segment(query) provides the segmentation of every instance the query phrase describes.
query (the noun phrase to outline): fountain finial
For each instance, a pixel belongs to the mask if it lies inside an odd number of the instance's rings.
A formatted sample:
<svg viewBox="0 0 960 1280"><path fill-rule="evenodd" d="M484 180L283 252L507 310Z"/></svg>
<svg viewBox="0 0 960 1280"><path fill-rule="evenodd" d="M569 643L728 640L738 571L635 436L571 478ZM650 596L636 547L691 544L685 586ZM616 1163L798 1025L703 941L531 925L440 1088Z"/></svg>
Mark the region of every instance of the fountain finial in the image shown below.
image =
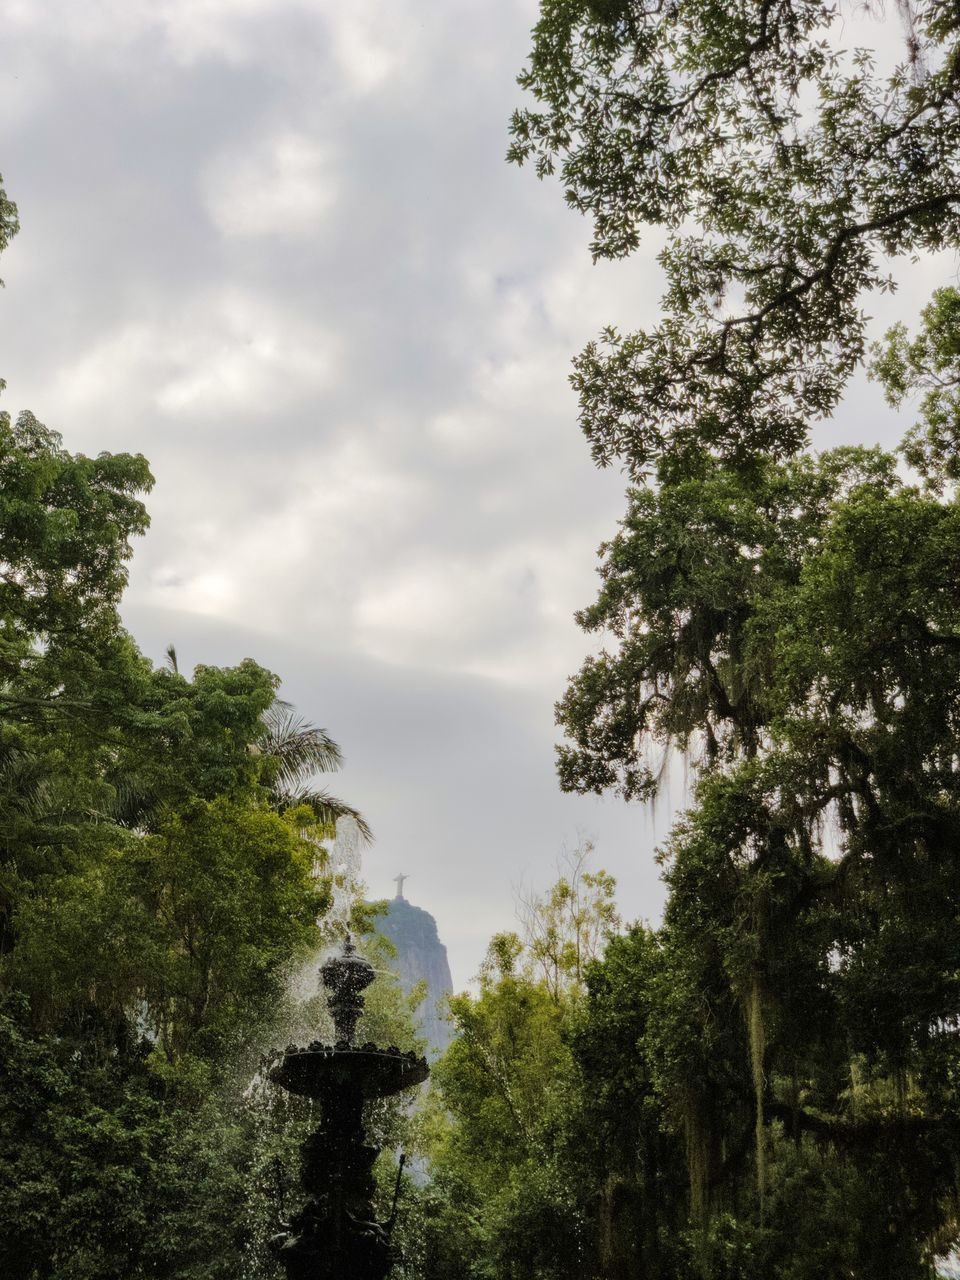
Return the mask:
<svg viewBox="0 0 960 1280"><path fill-rule="evenodd" d="M330 958L320 969L320 976L329 993L327 1003L334 1020L337 1043L353 1044L357 1024L364 1006L363 991L375 980L375 972L371 963L358 953L351 935L348 930L341 954Z"/></svg>

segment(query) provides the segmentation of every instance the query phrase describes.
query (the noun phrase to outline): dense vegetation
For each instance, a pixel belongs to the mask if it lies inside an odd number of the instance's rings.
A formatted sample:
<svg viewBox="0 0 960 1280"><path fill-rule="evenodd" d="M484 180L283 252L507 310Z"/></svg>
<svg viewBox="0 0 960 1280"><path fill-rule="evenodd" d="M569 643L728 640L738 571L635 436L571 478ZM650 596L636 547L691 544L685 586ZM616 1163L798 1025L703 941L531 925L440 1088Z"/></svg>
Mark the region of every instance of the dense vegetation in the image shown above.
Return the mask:
<svg viewBox="0 0 960 1280"><path fill-rule="evenodd" d="M573 1277L922 1277L960 1233L960 858L960 506L899 478L895 458L878 450L846 449L735 469L710 459L672 483L631 492L628 517L603 556L601 595L582 622L617 638L617 648L587 662L558 708L574 743L560 750L561 775L568 784L646 796L658 785L656 753L677 742L700 755L695 801L660 852L670 895L663 926L614 936L601 957L561 983L564 962L543 966L542 923L521 942L497 939L477 998L453 1002L461 1036L436 1073L451 1126L435 1135L436 1198L424 1208L438 1238L461 1242L452 1259L438 1247L426 1276ZM552 954L573 963L577 925L553 930ZM928 327L960 298L942 293L926 318Z"/></svg>

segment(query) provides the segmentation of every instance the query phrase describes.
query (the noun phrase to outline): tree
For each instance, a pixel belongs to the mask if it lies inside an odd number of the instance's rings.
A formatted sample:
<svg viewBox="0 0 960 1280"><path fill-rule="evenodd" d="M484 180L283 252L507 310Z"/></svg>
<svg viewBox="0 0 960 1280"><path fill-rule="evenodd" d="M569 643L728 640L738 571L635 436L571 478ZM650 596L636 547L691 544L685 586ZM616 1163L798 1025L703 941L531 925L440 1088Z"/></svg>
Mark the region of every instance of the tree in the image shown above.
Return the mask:
<svg viewBox="0 0 960 1280"><path fill-rule="evenodd" d="M166 1052L177 1057L200 1031L215 1038L226 1008L233 1028L255 1013L248 999L258 989L261 1013L276 997L276 984L329 902L329 884L313 876L318 847L302 837L318 827L315 807L295 804L288 784L310 759L327 764L340 758L332 740L309 729L278 743L265 722L276 702L277 677L249 660L230 670L199 666L189 681L174 669L152 669L122 628L117 610L133 536L146 530L147 515L136 495L152 483L144 459L104 455L94 460L66 453L59 438L25 413L15 423L0 421L3 496L0 500L0 618L4 680L0 700L0 810L5 816L5 843L0 855L0 983L31 993L34 1025L53 1029L96 1013L118 1027L135 1013L160 1032Z"/></svg>
<svg viewBox="0 0 960 1280"><path fill-rule="evenodd" d="M663 851L670 897L660 942L668 983L645 1046L667 1130L684 1137L690 1176L689 1208L714 1276L732 1249L742 1276L776 1273L792 1232L795 1275L812 1275L827 1264L816 1241L834 1240L829 1266L906 1276L925 1274L927 1241L955 1233L952 1150L960 1117L953 1022L960 948L952 922L960 908L960 791L954 750L960 715L960 507L902 482L893 456L861 449L784 462L761 459L750 469L710 460L695 474L634 494L621 534L605 549L601 597L582 621L617 638L620 647L588 661L558 709L575 742L561 751L562 778L576 789L651 796L659 783L655 755L675 744L697 752L700 777L693 806ZM802 1271L794 1218L804 1187L821 1187L824 1206L857 1203L855 1234L819 1217L801 1223L810 1248Z"/></svg>
<svg viewBox="0 0 960 1280"><path fill-rule="evenodd" d="M4 188L2 176L0 174L0 254L6 249L10 241L17 233L19 229L18 211L14 202L9 199ZM5 387L5 381L0 377L0 391ZM0 286L4 283L0 279Z"/></svg>
<svg viewBox="0 0 960 1280"><path fill-rule="evenodd" d="M60 437L24 411L13 424L8 414L0 414L0 679L0 704L7 722L30 723L53 716L109 719L112 713L107 688L101 689L101 704L79 697L79 685L98 669L122 662L124 645L116 607L126 582L132 538L145 532L148 520L138 495L151 489L153 481L145 460L139 455L103 455L93 460L64 451Z"/></svg>
<svg viewBox="0 0 960 1280"><path fill-rule="evenodd" d="M0 254L6 249L10 241L17 233L19 229L18 211L14 202L9 199L3 186L2 174L0 177Z"/></svg>
<svg viewBox="0 0 960 1280"><path fill-rule="evenodd" d="M576 360L573 382L580 395L581 422L600 465L619 458L635 478L707 448L734 459L750 453L791 454L806 440L810 419L830 414L864 351L866 321L860 301L868 289L893 287L884 259L952 247L960 241L960 39L960 10L939 0L897 0L904 32L902 61L884 74L870 50L841 51L841 8L824 0L744 0L720 5L704 0L543 0L529 62L519 81L536 102L513 115L511 160L534 163L540 177L558 172L567 203L593 220L593 256L619 258L634 252L647 225L666 229L664 319L652 329L625 336L610 328Z"/></svg>
<svg viewBox="0 0 960 1280"><path fill-rule="evenodd" d="M660 938L642 926L635 926L624 934L611 938L604 951L586 970L586 997L577 1010L570 1031L572 1078L562 1140L563 1157L580 1195L588 1228L587 1274L607 1280L629 1280L638 1275L654 1280L673 1280L688 1273L685 1202L686 1173L682 1140L671 1129L658 1088L653 1056L654 1028L666 1020L666 1007L677 995L666 980Z"/></svg>
<svg viewBox="0 0 960 1280"><path fill-rule="evenodd" d="M25 412L14 422L0 414L0 811L4 815L6 840L0 859L0 953L13 946L13 905L18 885L52 866L74 842L79 823L90 829L90 818L110 808L124 763L130 763L124 742L142 734L150 717L144 702L149 670L120 624L116 606L126 580L132 538L145 530L148 516L138 496L153 483L144 459L125 455L90 459L64 451L60 437ZM161 737L160 725L153 724L155 741Z"/></svg>
<svg viewBox="0 0 960 1280"><path fill-rule="evenodd" d="M823 537L845 495L897 492L896 459L877 450L843 449L780 463L760 456L750 466L734 467L704 455L695 469L655 488L629 489L627 513L615 538L601 547L601 590L595 603L575 615L583 630L607 637L612 646L587 660L557 707L557 719L570 741L558 749L559 776L564 789L599 793L611 788L629 800L656 796L670 749L688 750L704 766L718 766L762 751L776 712L775 653L770 623L783 599L795 592L812 549Z"/></svg>
<svg viewBox="0 0 960 1280"><path fill-rule="evenodd" d="M149 525L142 498L154 482L141 455L70 454L59 435L26 413L0 416L0 1160L0 1273L16 1280L115 1280L115 1276L214 1280L249 1273L263 1261L263 1229L279 1213L276 1159L292 1155L309 1120L309 1108L295 1099L279 1118L253 1105L251 1087L262 1052L286 1040L289 971L314 947L331 896L322 843L333 815L355 810L305 783L311 770L338 766L341 753L327 734L278 711L278 677L248 658L231 669L199 665L188 679L175 664L155 669L125 631L118 610L134 541ZM0 252L17 230L17 213L0 184ZM398 1017L389 995L381 999L380 1020Z"/></svg>
<svg viewBox="0 0 960 1280"><path fill-rule="evenodd" d="M574 1279L593 1275L592 1207L596 1170L581 1159L585 1138L575 1056L571 1048L598 956L619 925L614 902L615 882L606 872L586 869L593 845L586 842L561 860L559 878L545 894L521 896L518 905L525 937L510 932L494 935L480 972L478 996L458 995L449 1001L457 1035L435 1069L425 1125L431 1182L419 1199L420 1273L427 1280L458 1276ZM584 1088L596 1092L596 1078Z"/></svg>
<svg viewBox="0 0 960 1280"><path fill-rule="evenodd" d="M432 1119L429 1144L431 1183L423 1198L421 1221L421 1274L428 1280L453 1280L454 1276L512 1280L531 1275L572 1279L583 1275L582 1223L574 1189L558 1156L557 1142L569 1057L562 1030L569 1010L567 999L556 1000L542 980L519 971L524 944L512 933L494 937L481 973L479 996L459 995L449 1002L458 1033L443 1058L433 1067Z"/></svg>
<svg viewBox="0 0 960 1280"><path fill-rule="evenodd" d="M230 669L200 665L189 679L174 669L153 667L125 631L117 613L133 539L148 527L141 495L152 483L145 460L127 455L72 456L57 435L23 413L15 422L0 416L0 978L0 1158L7 1173L0 1191L0 1270L20 1280L100 1280L157 1275L204 1280L237 1275L256 1246L254 1226L276 1215L276 1180L263 1172L264 1154L289 1153L307 1119L305 1105L263 1130L243 1096L264 1050L286 1038L287 974L314 944L331 897L322 844L333 801L294 795L289 785L302 766L339 760L336 744L308 726L284 742L271 740L265 719L277 702L278 677L249 659Z"/></svg>
<svg viewBox="0 0 960 1280"><path fill-rule="evenodd" d="M884 74L870 53L837 47L838 10L820 0L650 3L544 0L523 84L537 101L514 116L511 158L560 175L569 204L593 217L595 257L633 253L645 224L664 228L665 315L655 328L629 336L609 331L574 362L582 425L601 466L620 459L633 482L620 532L601 549L601 595L577 620L608 643L572 680L557 712L568 739L558 755L563 787L652 799L675 747L697 763L696 797L662 853L670 894L642 1051L664 1130L684 1141L693 1266L711 1276L927 1274L932 1252L956 1236L954 1147L958 1114L954 1022L958 894L956 742L960 637L956 484L957 301L951 289L937 293L914 340L899 326L872 355L892 402L922 391L921 420L902 447L924 487L903 481L896 456L865 449L803 454L811 419L831 413L865 350L864 293L895 286L883 258L958 245L960 9L933 1L899 4L906 37L900 66Z"/></svg>
<svg viewBox="0 0 960 1280"><path fill-rule="evenodd" d="M955 485L960 476L960 301L960 293L954 288L943 288L936 291L930 304L923 310L921 332L911 341L905 324L897 324L888 333L884 342L873 344L870 375L882 382L888 402L899 409L908 397L923 391L920 407L920 421L907 432L902 452L908 464L918 472L932 492L943 493L946 485Z"/></svg>
<svg viewBox="0 0 960 1280"><path fill-rule="evenodd" d="M581 991L587 966L598 957L607 941L618 929L620 922L615 903L615 880L603 870L589 871L588 862L594 850L592 842L585 839L574 851L566 850L560 861L560 876L545 896L521 891L518 895L518 912L523 930L528 961L541 976L553 999L558 1002L565 993L575 994Z"/></svg>
<svg viewBox="0 0 960 1280"><path fill-rule="evenodd" d="M82 1038L40 1035L26 1029L27 1013L18 999L7 999L0 1010L0 1152L5 1173L0 1186L0 1269L13 1280L113 1280L117 1277L177 1276L181 1280L227 1280L242 1268L250 1240L248 1169L262 1139L248 1116L225 1104L218 1082L208 1071L160 1078L141 1045L132 1041L103 1061L90 1060Z"/></svg>

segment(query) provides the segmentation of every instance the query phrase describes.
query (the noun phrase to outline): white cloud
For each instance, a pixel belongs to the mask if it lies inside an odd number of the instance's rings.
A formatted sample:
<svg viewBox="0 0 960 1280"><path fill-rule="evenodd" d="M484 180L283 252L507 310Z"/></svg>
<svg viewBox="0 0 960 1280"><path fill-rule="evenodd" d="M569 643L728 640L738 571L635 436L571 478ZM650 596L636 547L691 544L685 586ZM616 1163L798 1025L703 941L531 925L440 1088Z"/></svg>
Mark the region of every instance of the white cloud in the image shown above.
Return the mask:
<svg viewBox="0 0 960 1280"><path fill-rule="evenodd" d="M367 583L357 602L355 613L357 639L362 651L381 661L473 675L511 685L558 690L565 676L579 662L585 647L569 618L590 592L591 556L585 552L581 529L566 536L519 541L513 538L497 551L477 549L471 554L451 555L439 550L432 556L424 556Z"/></svg>
<svg viewBox="0 0 960 1280"><path fill-rule="evenodd" d="M335 370L338 342L334 335L304 321L302 317L261 297L231 289L220 295L195 299L155 323L135 322L99 337L56 376L54 393L64 420L94 406L108 403L123 414L152 407L167 417L188 413L193 420L278 412L330 385Z"/></svg>
<svg viewBox="0 0 960 1280"><path fill-rule="evenodd" d="M309 6L309 0L81 0L2 0L0 12L6 27L43 35L50 45L64 44L89 51L99 61L112 63L116 55L147 39L156 43L177 65L188 66L206 57L229 63L246 62L257 55L257 23L271 17L275 20Z"/></svg>
<svg viewBox="0 0 960 1280"><path fill-rule="evenodd" d="M396 0L388 6L380 0L353 0L348 6L337 0L57 0L0 0L0 14L6 29L43 36L48 42L79 48L116 67L116 56L148 40L179 68L191 68L203 63L248 66L259 63L267 51L277 68L287 69L300 51L282 39L292 24L322 29L324 41L305 51L313 56L315 70L324 46L332 52L345 89L361 95L381 89L390 78L415 75L418 52L426 34L422 6L409 0ZM431 14L430 30L444 30L441 14Z"/></svg>
<svg viewBox="0 0 960 1280"><path fill-rule="evenodd" d="M152 18L161 28L171 55L177 62L188 65L203 57L231 62L247 62L256 56L257 21L296 12L302 5L286 0L139 0L145 17Z"/></svg>
<svg viewBox="0 0 960 1280"><path fill-rule="evenodd" d="M315 236L321 233L321 219L336 201L337 181L330 146L305 135L287 132L252 144L248 141L219 154L207 167L201 180L204 205L215 226L224 236L247 237L270 235L291 236Z"/></svg>
<svg viewBox="0 0 960 1280"><path fill-rule="evenodd" d="M285 450L271 450L268 438L263 455L228 468L203 467L182 475L176 488L162 487L154 503L155 529L167 552L153 557L148 544L134 569L130 597L136 602L229 619L243 627L255 616L257 624L280 634L315 632L326 641L349 648L355 644L354 600L364 581L402 539L425 495L424 484L412 475L397 471L362 437L349 437L326 448L323 442L299 445L295 461ZM266 508L243 501L256 482L275 491L276 501ZM190 510L201 515L184 519Z"/></svg>
<svg viewBox="0 0 960 1280"><path fill-rule="evenodd" d="M350 5L333 4L329 8L330 29L339 67L351 88L362 93L372 92L403 68L410 70L409 62L415 48L410 38L410 27L414 17L410 6L399 3L388 5L372 0L354 0Z"/></svg>

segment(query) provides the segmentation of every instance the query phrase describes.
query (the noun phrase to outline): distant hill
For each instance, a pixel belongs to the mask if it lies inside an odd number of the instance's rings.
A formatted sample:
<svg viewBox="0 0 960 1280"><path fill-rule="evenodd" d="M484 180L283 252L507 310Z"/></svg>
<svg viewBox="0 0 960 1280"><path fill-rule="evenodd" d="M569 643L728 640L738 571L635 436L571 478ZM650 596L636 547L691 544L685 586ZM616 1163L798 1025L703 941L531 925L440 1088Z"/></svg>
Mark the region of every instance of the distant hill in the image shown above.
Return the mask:
<svg viewBox="0 0 960 1280"><path fill-rule="evenodd" d="M402 886L398 895L389 901L387 914L377 920L377 929L396 946L397 955L393 963L399 975L404 992L408 994L419 981L427 980L427 998L420 1007L419 1032L427 1041L429 1058L439 1056L451 1041L453 1026L444 1018L440 1007L453 988L446 949L439 937L436 921L430 913L408 901L402 894Z"/></svg>

